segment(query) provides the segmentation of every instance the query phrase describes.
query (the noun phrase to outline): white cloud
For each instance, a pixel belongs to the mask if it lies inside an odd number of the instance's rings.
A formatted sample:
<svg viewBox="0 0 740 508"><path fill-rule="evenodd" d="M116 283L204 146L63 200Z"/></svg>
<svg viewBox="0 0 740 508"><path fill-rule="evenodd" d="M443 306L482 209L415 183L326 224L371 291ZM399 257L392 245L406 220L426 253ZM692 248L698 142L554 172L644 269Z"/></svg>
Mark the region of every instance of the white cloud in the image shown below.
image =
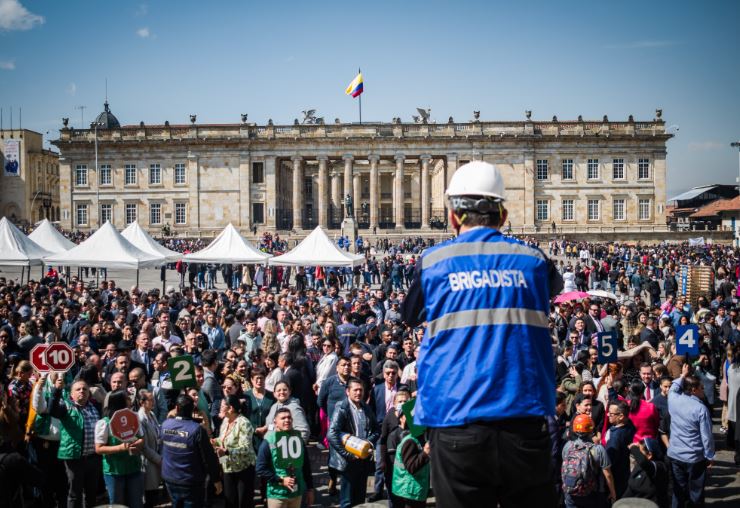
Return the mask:
<svg viewBox="0 0 740 508"><path fill-rule="evenodd" d="M76 95L77 86L76 85L74 82L71 82L66 88L67 95L68 94L72 96Z"/></svg>
<svg viewBox="0 0 740 508"><path fill-rule="evenodd" d="M145 39L150 37L151 35L150 31L148 27L142 27L136 31L137 36L138 36Z"/></svg>
<svg viewBox="0 0 740 508"><path fill-rule="evenodd" d="M146 4L140 4L135 11L135 15L139 17L147 16L148 12L148 5Z"/></svg>
<svg viewBox="0 0 740 508"><path fill-rule="evenodd" d="M675 41L661 40L644 40L638 41L623 43L612 44L604 46L607 49L639 49L662 48L673 46L677 44Z"/></svg>
<svg viewBox="0 0 740 508"><path fill-rule="evenodd" d="M716 150L730 145L726 143L725 144L715 141L704 141L702 142L690 142L688 145L688 149L695 152L708 151Z"/></svg>
<svg viewBox="0 0 740 508"><path fill-rule="evenodd" d="M6 31L15 30L31 30L34 26L45 23L45 17L31 13L17 0L0 0L0 30Z"/></svg>
<svg viewBox="0 0 740 508"><path fill-rule="evenodd" d="M15 62L12 60L0 60L0 70L15 70Z"/></svg>

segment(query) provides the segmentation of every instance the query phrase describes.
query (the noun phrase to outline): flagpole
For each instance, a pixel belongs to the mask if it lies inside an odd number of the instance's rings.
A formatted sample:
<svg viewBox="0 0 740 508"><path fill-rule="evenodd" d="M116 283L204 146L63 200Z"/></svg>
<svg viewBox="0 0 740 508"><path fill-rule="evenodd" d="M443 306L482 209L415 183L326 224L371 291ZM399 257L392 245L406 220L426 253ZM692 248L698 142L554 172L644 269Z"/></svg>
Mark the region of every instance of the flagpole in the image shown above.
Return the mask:
<svg viewBox="0 0 740 508"><path fill-rule="evenodd" d="M358 102L359 108L359 123L362 124L362 106L361 108L362 103L361 98L362 94L360 94L359 97L359 104ZM358 66L358 74L361 74L361 70Z"/></svg>

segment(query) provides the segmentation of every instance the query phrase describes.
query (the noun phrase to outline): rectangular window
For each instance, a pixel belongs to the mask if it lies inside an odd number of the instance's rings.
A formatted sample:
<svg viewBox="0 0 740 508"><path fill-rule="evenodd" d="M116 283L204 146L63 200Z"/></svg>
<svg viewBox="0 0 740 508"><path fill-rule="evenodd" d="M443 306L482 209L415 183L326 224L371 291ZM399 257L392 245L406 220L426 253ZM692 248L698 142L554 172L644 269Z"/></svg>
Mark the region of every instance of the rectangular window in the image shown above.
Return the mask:
<svg viewBox="0 0 740 508"><path fill-rule="evenodd" d="M186 177L185 164L179 163L174 165L174 184L186 184Z"/></svg>
<svg viewBox="0 0 740 508"><path fill-rule="evenodd" d="M252 224L264 224L264 203L253 203L252 214Z"/></svg>
<svg viewBox="0 0 740 508"><path fill-rule="evenodd" d="M111 166L108 164L104 164L99 166L100 174L100 182L99 180L100 185L112 185L112 177Z"/></svg>
<svg viewBox="0 0 740 508"><path fill-rule="evenodd" d="M537 180L548 180L549 175L548 166L548 160L536 160L536 174Z"/></svg>
<svg viewBox="0 0 740 508"><path fill-rule="evenodd" d="M599 159L588 159L587 166L587 179L591 180L595 180L599 178Z"/></svg>
<svg viewBox="0 0 740 508"><path fill-rule="evenodd" d="M625 199L614 199L613 204L613 220L617 221L621 221L625 220Z"/></svg>
<svg viewBox="0 0 740 508"><path fill-rule="evenodd" d="M77 165L75 171L75 186L88 186L88 174L87 165Z"/></svg>
<svg viewBox="0 0 740 508"><path fill-rule="evenodd" d="M112 204L101 204L100 212L101 216L100 225L104 224L107 222L112 222Z"/></svg>
<svg viewBox="0 0 740 508"><path fill-rule="evenodd" d="M162 183L161 178L161 168L160 164L151 164L149 170L149 185L159 185Z"/></svg>
<svg viewBox="0 0 740 508"><path fill-rule="evenodd" d="M651 217L651 199L644 199L640 198L638 202L638 216L639 220L649 220Z"/></svg>
<svg viewBox="0 0 740 508"><path fill-rule="evenodd" d="M124 180L125 185L135 185L137 181L136 174L136 164L126 164L124 168L125 174L125 182Z"/></svg>
<svg viewBox="0 0 740 508"><path fill-rule="evenodd" d="M564 159L562 162L562 180L573 180L574 176L573 167L574 167L572 159Z"/></svg>
<svg viewBox="0 0 740 508"><path fill-rule="evenodd" d="M536 217L538 221L545 221L549 220L549 200L536 200Z"/></svg>
<svg viewBox="0 0 740 508"><path fill-rule="evenodd" d="M260 184L264 183L264 162L253 162L252 165L252 183L256 184Z"/></svg>
<svg viewBox="0 0 740 508"><path fill-rule="evenodd" d="M155 225L161 224L161 203L150 203L150 224Z"/></svg>
<svg viewBox="0 0 740 508"><path fill-rule="evenodd" d="M650 179L650 163L649 159L645 158L640 158L642 159L638 159L638 179Z"/></svg>
<svg viewBox="0 0 740 508"><path fill-rule="evenodd" d="M574 221L574 199L562 199L562 221Z"/></svg>
<svg viewBox="0 0 740 508"><path fill-rule="evenodd" d="M186 203L175 203L175 225L186 225L187 221Z"/></svg>
<svg viewBox="0 0 740 508"><path fill-rule="evenodd" d="M79 226L88 226L88 204L78 204L76 207L76 224Z"/></svg>
<svg viewBox="0 0 740 508"><path fill-rule="evenodd" d="M313 195L313 181L311 177L306 177L304 180L304 193L305 199L312 199Z"/></svg>
<svg viewBox="0 0 740 508"><path fill-rule="evenodd" d="M613 159L612 165L613 173L613 180L620 180L625 179L624 159L620 158L615 158L617 159Z"/></svg>
<svg viewBox="0 0 740 508"><path fill-rule="evenodd" d="M589 199L587 203L587 219L590 221L596 221L600 220L600 201L595 199Z"/></svg>
<svg viewBox="0 0 740 508"><path fill-rule="evenodd" d="M125 206L125 215L126 225L130 224L137 220L137 205L134 203L127 203Z"/></svg>

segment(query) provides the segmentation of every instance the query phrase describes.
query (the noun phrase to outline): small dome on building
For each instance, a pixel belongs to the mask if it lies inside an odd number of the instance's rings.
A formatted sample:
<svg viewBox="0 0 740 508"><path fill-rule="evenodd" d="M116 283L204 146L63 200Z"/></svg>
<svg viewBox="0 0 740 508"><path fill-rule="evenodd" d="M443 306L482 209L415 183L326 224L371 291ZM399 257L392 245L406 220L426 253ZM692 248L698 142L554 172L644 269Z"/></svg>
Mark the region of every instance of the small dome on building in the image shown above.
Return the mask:
<svg viewBox="0 0 740 508"><path fill-rule="evenodd" d="M104 111L99 114L95 121L97 124L99 129L116 129L120 128L120 124L116 117L112 113L109 108L109 104L106 99L106 101L104 104Z"/></svg>

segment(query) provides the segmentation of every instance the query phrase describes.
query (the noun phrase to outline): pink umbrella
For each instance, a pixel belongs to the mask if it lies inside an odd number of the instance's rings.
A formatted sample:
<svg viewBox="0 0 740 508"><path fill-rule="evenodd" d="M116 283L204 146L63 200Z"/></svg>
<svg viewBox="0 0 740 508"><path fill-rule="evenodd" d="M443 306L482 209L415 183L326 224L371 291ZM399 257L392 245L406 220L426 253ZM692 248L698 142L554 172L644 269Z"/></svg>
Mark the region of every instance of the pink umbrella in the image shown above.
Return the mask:
<svg viewBox="0 0 740 508"><path fill-rule="evenodd" d="M563 293L554 298L554 303L557 304L570 301L579 300L590 296L588 293L580 291L572 291Z"/></svg>

